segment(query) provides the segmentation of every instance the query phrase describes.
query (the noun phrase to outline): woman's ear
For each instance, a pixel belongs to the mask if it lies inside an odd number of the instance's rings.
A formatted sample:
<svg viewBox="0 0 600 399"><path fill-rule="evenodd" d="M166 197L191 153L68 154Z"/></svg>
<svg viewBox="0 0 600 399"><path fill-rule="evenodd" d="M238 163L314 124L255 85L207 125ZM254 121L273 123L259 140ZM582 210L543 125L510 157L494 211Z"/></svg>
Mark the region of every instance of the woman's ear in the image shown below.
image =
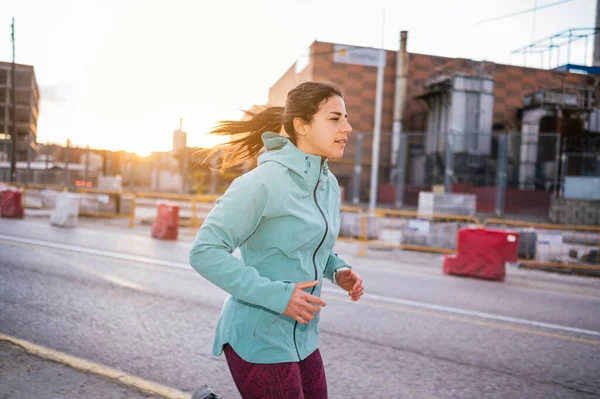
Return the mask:
<svg viewBox="0 0 600 399"><path fill-rule="evenodd" d="M302 120L303 119L298 117L293 119L293 125L297 135L304 136L306 135L305 126L305 122Z"/></svg>

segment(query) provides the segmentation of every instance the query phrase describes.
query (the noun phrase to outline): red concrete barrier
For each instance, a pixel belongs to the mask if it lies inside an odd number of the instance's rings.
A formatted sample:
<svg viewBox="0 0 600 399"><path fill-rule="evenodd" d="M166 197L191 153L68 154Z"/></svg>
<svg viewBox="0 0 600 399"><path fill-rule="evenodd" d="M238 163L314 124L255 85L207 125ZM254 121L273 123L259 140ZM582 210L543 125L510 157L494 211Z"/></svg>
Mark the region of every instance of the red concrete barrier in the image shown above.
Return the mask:
<svg viewBox="0 0 600 399"><path fill-rule="evenodd" d="M481 228L464 228L458 232L457 252L455 256L445 255L443 273L476 277L495 280L504 281L505 277L505 262L516 262L518 258L518 245L519 237L518 233L501 230Z"/></svg>
<svg viewBox="0 0 600 399"><path fill-rule="evenodd" d="M158 204L157 217L153 223L152 228L152 237L154 238L170 240L177 240L178 236L179 218L179 206L167 204Z"/></svg>
<svg viewBox="0 0 600 399"><path fill-rule="evenodd" d="M6 218L24 218L24 209L22 205L22 194L20 191L12 190L6 190L1 193L0 202L0 216Z"/></svg>

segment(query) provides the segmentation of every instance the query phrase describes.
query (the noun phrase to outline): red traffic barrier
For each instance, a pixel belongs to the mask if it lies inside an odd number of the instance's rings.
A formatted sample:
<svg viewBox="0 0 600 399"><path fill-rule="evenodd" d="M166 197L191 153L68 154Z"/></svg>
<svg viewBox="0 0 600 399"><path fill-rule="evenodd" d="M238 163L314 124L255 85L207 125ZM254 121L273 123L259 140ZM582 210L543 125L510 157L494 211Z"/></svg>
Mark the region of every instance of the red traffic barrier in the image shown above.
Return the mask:
<svg viewBox="0 0 600 399"><path fill-rule="evenodd" d="M178 236L179 218L179 206L162 203L158 205L157 213L157 217L152 226L152 237L155 238L169 240L177 240Z"/></svg>
<svg viewBox="0 0 600 399"><path fill-rule="evenodd" d="M461 275L504 281L506 273L505 268L505 262L516 262L518 258L518 249L519 233L501 230L478 228L464 228L458 232L457 252L455 256L445 255L443 270L445 274Z"/></svg>
<svg viewBox="0 0 600 399"><path fill-rule="evenodd" d="M0 216L6 218L24 218L24 209L22 205L22 194L20 191L12 190L6 190L1 192L0 201Z"/></svg>

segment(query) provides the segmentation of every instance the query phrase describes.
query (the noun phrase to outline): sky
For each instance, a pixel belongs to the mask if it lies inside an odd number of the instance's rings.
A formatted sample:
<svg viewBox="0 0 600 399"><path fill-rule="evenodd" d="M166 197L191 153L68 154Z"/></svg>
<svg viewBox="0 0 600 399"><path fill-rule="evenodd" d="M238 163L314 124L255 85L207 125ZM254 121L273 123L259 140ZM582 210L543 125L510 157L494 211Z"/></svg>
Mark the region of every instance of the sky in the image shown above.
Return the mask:
<svg viewBox="0 0 600 399"><path fill-rule="evenodd" d="M190 146L211 146L215 141L205 133L220 120L241 118L242 109L267 102L269 89L314 40L373 47L397 50L400 30L408 30L408 52L491 61L498 63L523 62L509 55L512 51L537 40L570 28L594 27L596 0L574 0L532 13L482 24L484 20L552 3L558 0L368 0L224 0L214 1L192 0L0 0L0 61L12 61L10 34L11 17L16 19L16 62L34 66L41 97L38 125L38 142L65 143L68 137L74 145L130 151L143 155L172 148L172 131L178 129L180 117ZM583 40L572 49L572 61L582 64L584 60ZM530 67L542 61L529 58ZM588 63L592 49L590 39Z"/></svg>

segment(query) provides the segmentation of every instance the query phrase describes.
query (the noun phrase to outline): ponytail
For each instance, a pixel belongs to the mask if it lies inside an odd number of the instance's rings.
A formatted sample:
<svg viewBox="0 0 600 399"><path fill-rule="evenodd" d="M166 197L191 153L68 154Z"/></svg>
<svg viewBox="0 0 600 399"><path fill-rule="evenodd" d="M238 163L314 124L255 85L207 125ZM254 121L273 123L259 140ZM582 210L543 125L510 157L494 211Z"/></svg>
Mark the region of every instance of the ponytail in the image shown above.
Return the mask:
<svg viewBox="0 0 600 399"><path fill-rule="evenodd" d="M244 112L253 117L249 120L231 121L220 121L218 124L209 134L214 135L227 136L231 136L232 140L228 142L214 147L208 154L203 163L214 156L222 147L224 150L221 157L221 171L233 166L238 165L246 160L254 158L260 151L263 147L262 134L268 131L279 133L283 124L283 119L284 107L269 107L258 113L254 113L249 111Z"/></svg>
<svg viewBox="0 0 600 399"><path fill-rule="evenodd" d="M239 121L222 121L208 134L233 137L231 141L217 146L210 150L203 163L206 164L208 160L224 149L221 158L221 171L255 157L263 148L262 134L267 131L278 133L283 127L292 144L297 145L297 135L293 124L294 118L300 118L307 123L311 122L313 117L319 110L324 101L334 96L344 97L338 86L330 82L314 82L308 81L300 84L288 92L285 107L269 107L256 114L246 110L246 114L252 116L251 120Z"/></svg>

